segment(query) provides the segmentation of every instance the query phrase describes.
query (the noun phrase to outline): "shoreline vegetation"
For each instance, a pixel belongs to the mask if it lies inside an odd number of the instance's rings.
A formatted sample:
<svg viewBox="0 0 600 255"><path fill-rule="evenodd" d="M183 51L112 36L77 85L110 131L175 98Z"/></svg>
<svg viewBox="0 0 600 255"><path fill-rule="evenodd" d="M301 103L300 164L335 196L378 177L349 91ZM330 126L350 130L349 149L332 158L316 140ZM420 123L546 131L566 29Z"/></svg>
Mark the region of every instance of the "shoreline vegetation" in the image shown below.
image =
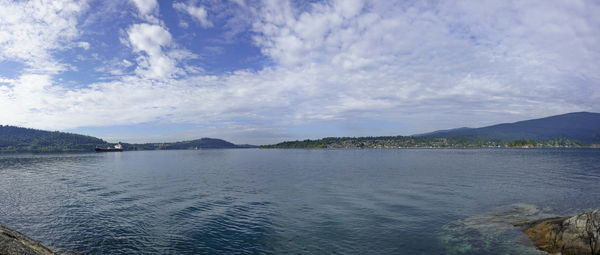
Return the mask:
<svg viewBox="0 0 600 255"><path fill-rule="evenodd" d="M600 113L576 112L542 118L476 128L458 128L408 136L333 137L311 140L288 141L275 144L257 146L245 144L239 145L224 140L212 138L204 138L186 141L159 143L146 143L140 144L119 142L125 151L144 150L183 150L206 149L257 148L269 149L273 148L284 149L294 148L311 149L404 148L600 148ZM96 137L55 131L48 131L17 127L0 125L0 153L61 152L93 152L97 147L102 148L112 147L116 143L110 143Z"/></svg>
<svg viewBox="0 0 600 255"><path fill-rule="evenodd" d="M0 153L44 153L67 152L94 152L96 148L103 148L112 147L117 143L110 143L95 137L70 133L55 131L48 131L26 128L11 126L4 126L0 125ZM194 140L174 142L137 144L133 143L121 143L125 151L146 150L177 150L210 149L239 148L253 148L257 146L244 144L240 145L234 144L224 140L211 138L203 138Z"/></svg>
<svg viewBox="0 0 600 255"><path fill-rule="evenodd" d="M276 144L259 146L259 148L270 149L291 149L295 148L304 149L375 149L410 148L600 148L600 144L585 144L576 140L564 138L558 138L539 140L521 139L511 140L451 137L447 138L443 137L425 137L403 136L382 136L380 137L331 137L313 140L289 141Z"/></svg>
<svg viewBox="0 0 600 255"><path fill-rule="evenodd" d="M535 139L492 139L480 137L447 137L425 136L374 136L372 137L330 137L319 139L311 139L281 142L276 144L255 146L247 144L238 145L224 140L211 138L203 138L194 140L175 142L137 144L131 143L121 143L125 151L166 150L224 149L245 148L278 149L389 149L412 148L433 148L442 149L461 148L465 149L472 148L600 148L600 143L586 143L573 139L565 138ZM93 152L96 147L104 148L113 146L117 143L110 143L96 137L53 131L47 131L9 126L0 126L0 153L54 153Z"/></svg>

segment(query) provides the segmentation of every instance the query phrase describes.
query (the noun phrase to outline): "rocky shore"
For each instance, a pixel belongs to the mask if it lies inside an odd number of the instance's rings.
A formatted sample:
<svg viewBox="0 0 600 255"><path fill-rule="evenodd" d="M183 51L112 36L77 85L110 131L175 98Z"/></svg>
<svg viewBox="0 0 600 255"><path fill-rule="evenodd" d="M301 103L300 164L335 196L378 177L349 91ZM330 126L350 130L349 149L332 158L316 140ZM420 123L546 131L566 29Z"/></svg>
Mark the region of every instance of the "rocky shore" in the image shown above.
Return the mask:
<svg viewBox="0 0 600 255"><path fill-rule="evenodd" d="M538 249L545 251L551 254L572 255L600 255L600 209L582 213L571 217L561 217L549 218L528 223L524 231Z"/></svg>
<svg viewBox="0 0 600 255"><path fill-rule="evenodd" d="M25 255L50 255L55 253L49 249L45 247L38 242L4 225L0 224L0 255L10 255L14 254Z"/></svg>

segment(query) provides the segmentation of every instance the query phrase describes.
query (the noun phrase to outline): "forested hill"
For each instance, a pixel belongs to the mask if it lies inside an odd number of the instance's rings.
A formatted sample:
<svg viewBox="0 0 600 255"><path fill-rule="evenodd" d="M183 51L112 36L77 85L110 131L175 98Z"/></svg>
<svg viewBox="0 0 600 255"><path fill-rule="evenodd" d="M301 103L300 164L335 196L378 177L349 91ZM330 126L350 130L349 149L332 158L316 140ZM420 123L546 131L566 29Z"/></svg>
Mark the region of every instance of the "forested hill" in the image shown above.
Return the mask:
<svg viewBox="0 0 600 255"><path fill-rule="evenodd" d="M330 148L335 149L358 148L572 148L585 147L580 143L573 140L558 138L554 139L536 140L519 139L517 140L505 140L493 139L487 140L456 137L445 138L421 136L422 137L402 136L385 136L381 137L332 137L314 140L292 141L284 142L272 145L259 146L262 148Z"/></svg>
<svg viewBox="0 0 600 255"><path fill-rule="evenodd" d="M460 128L445 130L441 130L429 133L410 136L362 137L332 137L314 140L290 141L272 145L260 146L264 148L470 148L493 147L556 148L590 147L600 148L600 113L580 112L566 114L537 119L528 120L512 123L507 123L479 128Z"/></svg>
<svg viewBox="0 0 600 255"><path fill-rule="evenodd" d="M251 145L237 145L227 141L221 139L209 138L202 138L200 139L168 143L157 143L135 144L124 144L125 150L178 150L201 149L218 149L241 148L251 148L256 147Z"/></svg>
<svg viewBox="0 0 600 255"><path fill-rule="evenodd" d="M92 152L97 147L112 147L115 143L109 143L101 139L90 136L54 131L46 131L34 129L11 126L4 126L0 125L0 153L3 152ZM200 149L250 148L256 147L251 145L237 145L224 140L211 138L203 138L194 140L168 143L157 143L135 144L123 143L124 150L177 150Z"/></svg>
<svg viewBox="0 0 600 255"><path fill-rule="evenodd" d="M96 146L106 146L107 142L101 139L89 136L75 134L55 131L46 131L34 129L11 126L4 126L0 125L0 152L35 152L84 151L93 151Z"/></svg>
<svg viewBox="0 0 600 255"><path fill-rule="evenodd" d="M522 139L541 140L553 138L559 138L576 140L586 144L600 143L600 113L579 112L553 116L544 118L521 121L513 123L507 123L478 128L462 128L450 130L444 130L414 136L444 137L449 138L455 137L482 139L494 139L511 140Z"/></svg>

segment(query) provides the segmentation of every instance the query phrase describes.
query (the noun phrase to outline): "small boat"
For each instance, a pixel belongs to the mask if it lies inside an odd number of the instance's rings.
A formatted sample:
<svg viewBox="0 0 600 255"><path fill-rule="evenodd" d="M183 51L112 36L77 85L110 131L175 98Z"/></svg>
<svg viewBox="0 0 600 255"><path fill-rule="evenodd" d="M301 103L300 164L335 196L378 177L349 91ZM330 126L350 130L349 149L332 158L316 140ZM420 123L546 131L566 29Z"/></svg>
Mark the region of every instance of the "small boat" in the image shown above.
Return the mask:
<svg viewBox="0 0 600 255"><path fill-rule="evenodd" d="M112 148L95 148L95 151L98 152L122 152L123 150L122 145L123 144L119 143Z"/></svg>

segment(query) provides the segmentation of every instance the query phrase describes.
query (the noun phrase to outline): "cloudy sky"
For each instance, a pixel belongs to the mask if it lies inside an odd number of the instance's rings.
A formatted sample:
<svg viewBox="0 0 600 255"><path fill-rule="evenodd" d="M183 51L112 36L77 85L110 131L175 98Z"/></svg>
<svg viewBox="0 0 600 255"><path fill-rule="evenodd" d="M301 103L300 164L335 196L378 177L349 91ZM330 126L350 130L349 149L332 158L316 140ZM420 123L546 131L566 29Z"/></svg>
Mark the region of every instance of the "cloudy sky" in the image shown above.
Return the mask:
<svg viewBox="0 0 600 255"><path fill-rule="evenodd" d="M286 140L333 136L406 135L441 129L468 126L473 127L577 111L600 111L600 2L571 0L508 1L484 0L463 1L357 0L290 1L282 0L146 0L96 1L40 0L22 1L0 0L0 124L74 132L97 136L110 141L145 142L182 140L203 137L219 137L238 143L264 144Z"/></svg>

